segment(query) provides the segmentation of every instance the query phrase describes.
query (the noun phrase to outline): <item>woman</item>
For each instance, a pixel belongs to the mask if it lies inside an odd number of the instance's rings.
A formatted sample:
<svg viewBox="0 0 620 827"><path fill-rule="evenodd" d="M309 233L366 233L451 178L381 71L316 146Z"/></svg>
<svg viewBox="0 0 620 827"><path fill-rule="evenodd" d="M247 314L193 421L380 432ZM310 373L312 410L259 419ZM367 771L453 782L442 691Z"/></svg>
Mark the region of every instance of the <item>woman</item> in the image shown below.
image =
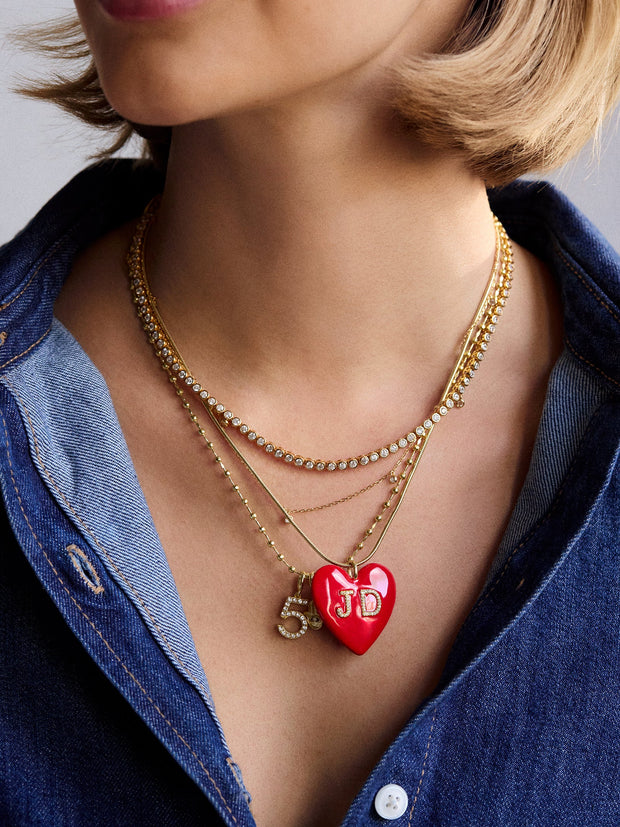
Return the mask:
<svg viewBox="0 0 620 827"><path fill-rule="evenodd" d="M2 254L2 479L6 518L2 820L9 824L148 824L369 825L389 820L426 825L617 824L620 817L618 638L618 477L611 475L619 443L618 260L564 198L545 185L513 185L487 194L486 186L504 184L526 171L561 163L588 138L617 96L620 64L620 5L606 1L498 0L494 2L407 0L297 3L205 0L77 0L76 6L97 71L43 92L86 117L148 134L158 165L105 162L76 178Z"/></svg>

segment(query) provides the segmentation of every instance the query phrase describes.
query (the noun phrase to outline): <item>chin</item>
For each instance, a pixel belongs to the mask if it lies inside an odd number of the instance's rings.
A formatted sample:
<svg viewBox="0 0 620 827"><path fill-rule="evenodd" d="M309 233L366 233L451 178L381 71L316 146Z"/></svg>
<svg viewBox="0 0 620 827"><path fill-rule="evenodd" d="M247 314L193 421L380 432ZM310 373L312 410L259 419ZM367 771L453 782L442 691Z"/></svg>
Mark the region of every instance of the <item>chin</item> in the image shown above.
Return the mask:
<svg viewBox="0 0 620 827"><path fill-rule="evenodd" d="M151 126L166 127L187 124L262 106L270 100L269 95L257 84L248 83L247 78L235 78L235 72L203 72L203 76L199 79L195 70L189 74L182 65L176 73L169 65L159 66L151 71L139 71L134 64L129 71L121 65L107 66L99 72L101 85L105 95L112 108L128 121Z"/></svg>
<svg viewBox="0 0 620 827"><path fill-rule="evenodd" d="M105 95L112 108L128 121L155 126L171 126L196 120L197 115L195 101L191 86L185 82L179 83L170 72L162 72L124 71L122 65L111 68L106 66L105 70L100 72L100 82Z"/></svg>

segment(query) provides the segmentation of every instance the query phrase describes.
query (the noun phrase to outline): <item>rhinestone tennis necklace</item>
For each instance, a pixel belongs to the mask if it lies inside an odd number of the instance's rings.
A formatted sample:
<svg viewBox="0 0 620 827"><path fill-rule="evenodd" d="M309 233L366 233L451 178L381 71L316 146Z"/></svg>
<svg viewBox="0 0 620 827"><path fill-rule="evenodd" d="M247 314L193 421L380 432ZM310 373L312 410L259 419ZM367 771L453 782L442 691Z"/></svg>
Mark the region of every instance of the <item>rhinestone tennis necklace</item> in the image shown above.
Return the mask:
<svg viewBox="0 0 620 827"><path fill-rule="evenodd" d="M481 314L488 306L494 284L499 281L499 291L485 325L473 342L467 365L459 374L459 381L438 402L425 420L400 437L370 452L343 459L329 460L310 458L286 449L262 436L258 431L246 423L198 382L181 357L166 331L158 311L155 299L150 290L144 264L144 248L147 232L157 212L159 198L154 198L147 207L137 227L128 256L130 284L141 317L164 367L183 383L214 413L224 426L230 426L251 443L259 447L269 456L294 468L318 471L343 471L363 467L394 455L400 450L411 447L451 410L463 406L463 395L485 354L489 341L507 298L513 266L510 242L500 221L494 216L497 243L494 264L485 295L468 333L478 324Z"/></svg>

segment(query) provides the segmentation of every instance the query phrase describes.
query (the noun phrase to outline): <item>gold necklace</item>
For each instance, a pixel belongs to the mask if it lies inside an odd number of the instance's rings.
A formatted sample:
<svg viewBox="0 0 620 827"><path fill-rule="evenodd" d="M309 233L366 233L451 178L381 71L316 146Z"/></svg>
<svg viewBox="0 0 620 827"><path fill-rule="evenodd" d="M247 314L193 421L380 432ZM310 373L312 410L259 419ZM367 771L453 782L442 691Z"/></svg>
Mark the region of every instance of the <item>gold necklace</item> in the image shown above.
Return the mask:
<svg viewBox="0 0 620 827"><path fill-rule="evenodd" d="M403 473L362 540L344 563L333 559L317 547L297 524L226 432L231 419L197 381L183 360L159 313L155 298L150 291L143 258L146 234L156 212L156 203L150 202L136 228L127 257L130 285L141 322L164 369L166 370L192 420L230 481L230 474L208 439L184 394L184 389L190 389L201 402L213 424L235 454L298 533L327 564L314 572L301 571L287 562L279 551L277 557L288 566L290 572L299 575L295 595L288 597L280 616L284 619L294 617L301 624L294 634L281 625L277 628L283 636L294 639L303 636L310 625L312 629L318 624L314 603L321 618L338 639L358 654L363 654L377 638L390 618L395 598L394 577L386 567L377 564L368 565L383 542L385 536L403 501L434 426L453 408L463 406L463 394L480 366L512 286L513 257L511 243L501 223L494 217L496 231L496 256L489 281L470 326L466 333L461 352L437 405L427 420L404 438L403 445L396 443L394 453L402 446L409 454ZM386 513L394 506L370 552L361 561L355 558ZM313 603L306 615L290 607L311 605L301 596L305 581L311 582ZM276 548L254 511L249 513L270 546ZM312 627L308 615L315 619ZM247 508L247 498L241 498Z"/></svg>
<svg viewBox="0 0 620 827"><path fill-rule="evenodd" d="M440 400L426 420L398 438L372 451L345 459L327 460L306 457L282 447L264 437L256 430L236 416L230 408L220 401L196 380L176 349L170 347L164 339L158 345L167 364L187 386L200 395L201 402L209 406L226 427L232 426L251 443L264 450L267 455L294 468L319 471L343 471L361 468L393 455L415 443L417 437L427 430L451 409L460 406L460 398L468 382L464 383ZM138 259L143 253L144 239L159 207L159 197L155 197L147 206L137 230L138 242L136 253ZM494 215L497 239L495 259L492 272L492 277L500 266L502 244L500 239L506 235L499 221ZM482 305L494 281L491 277Z"/></svg>

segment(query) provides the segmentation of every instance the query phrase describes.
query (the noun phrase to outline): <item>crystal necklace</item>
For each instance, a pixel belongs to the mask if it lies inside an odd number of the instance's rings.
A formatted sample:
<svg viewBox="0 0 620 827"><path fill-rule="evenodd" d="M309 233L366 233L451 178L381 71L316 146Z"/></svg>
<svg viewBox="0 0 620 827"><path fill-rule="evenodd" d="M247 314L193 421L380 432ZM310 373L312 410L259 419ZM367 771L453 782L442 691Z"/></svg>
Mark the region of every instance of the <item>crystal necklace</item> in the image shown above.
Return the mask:
<svg viewBox="0 0 620 827"><path fill-rule="evenodd" d="M299 639L310 628L320 628L324 622L336 637L357 654L363 654L375 641L389 620L395 601L395 584L393 574L384 566L370 562L378 550L404 498L434 427L452 409L464 406L462 396L479 367L506 302L512 282L513 260L511 243L501 223L494 217L496 233L496 255L488 285L465 337L463 347L438 403L430 417L395 444L395 451L388 448L388 455L404 448L407 462L383 508L352 553L342 562L332 558L316 546L261 478L228 433L227 424L234 424L227 409L218 410L218 404L195 378L182 358L161 317L147 280L144 262L144 249L146 234L156 212L156 202L150 202L138 224L127 257L130 285L139 318L160 361L191 419L271 548L275 550L275 544L239 490L184 396L188 390L200 401L216 429L296 531L326 563L314 572L305 572L290 564L279 551L276 555L298 579L296 592L287 598L281 613L281 619L293 618L300 625L294 633L279 623L278 630L284 638ZM360 561L355 557L390 510L372 547ZM302 597L302 590L307 581L312 587L312 600ZM308 606L304 613L297 610Z"/></svg>
<svg viewBox="0 0 620 827"><path fill-rule="evenodd" d="M442 398L424 421L396 439L364 454L346 458L327 460L310 458L286 449L266 438L236 415L227 405L220 401L196 380L176 349L164 338L159 337L156 343L165 362L165 366L170 368L217 416L226 426L232 426L251 443L262 449L268 456L287 464L292 468L320 471L345 471L363 467L394 455L401 449L408 448L435 423L455 407L460 407L462 403L461 397L471 377L463 377L464 381ZM159 197L155 197L146 209L136 235L137 243L135 257L128 263L135 271L131 276L145 283L136 287L142 305L150 306L151 316L156 317L157 311L146 280L143 256L143 241L159 207ZM500 264L502 249L500 238L506 235L498 219L494 216L498 240L492 275L496 274ZM488 345L488 340L480 342L482 356ZM485 299L493 282L490 278Z"/></svg>

